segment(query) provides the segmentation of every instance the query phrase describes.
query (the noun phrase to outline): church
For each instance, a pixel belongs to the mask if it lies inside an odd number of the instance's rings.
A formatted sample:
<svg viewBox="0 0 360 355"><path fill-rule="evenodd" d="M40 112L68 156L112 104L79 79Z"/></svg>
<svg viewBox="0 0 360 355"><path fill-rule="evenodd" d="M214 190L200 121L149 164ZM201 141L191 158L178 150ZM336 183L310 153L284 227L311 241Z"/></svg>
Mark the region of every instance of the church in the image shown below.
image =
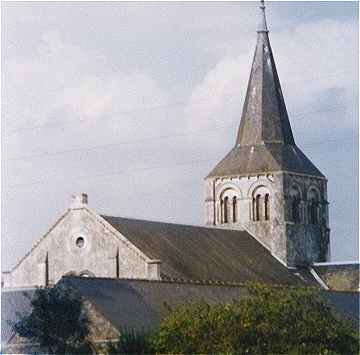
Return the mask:
<svg viewBox="0 0 360 355"><path fill-rule="evenodd" d="M116 327L126 307L116 313L124 290L121 285L126 284L137 290L129 302L136 302L139 292L145 300L149 294L149 302L156 302L159 309L161 301L172 299L172 292L180 295L174 303L191 299L195 295L221 302L232 299L246 282L258 282L272 286L309 286L327 290L341 313L354 299L350 294L359 290L359 263L330 263L330 237L327 188L327 179L295 143L270 43L264 3L261 2L255 52L239 127L233 148L204 179L205 194L204 198L205 226L191 226L102 215L91 208L91 197L84 193L74 196L68 208L33 246L31 250L9 271L2 274L3 291L5 296L25 288L48 287L67 280L102 311L102 315ZM112 292L113 306L105 305L100 292ZM138 319L132 323L143 325L152 318L142 309L143 324ZM343 291L343 297L333 293L329 290ZM138 305L129 304L135 310ZM111 322L110 317L119 317Z"/></svg>

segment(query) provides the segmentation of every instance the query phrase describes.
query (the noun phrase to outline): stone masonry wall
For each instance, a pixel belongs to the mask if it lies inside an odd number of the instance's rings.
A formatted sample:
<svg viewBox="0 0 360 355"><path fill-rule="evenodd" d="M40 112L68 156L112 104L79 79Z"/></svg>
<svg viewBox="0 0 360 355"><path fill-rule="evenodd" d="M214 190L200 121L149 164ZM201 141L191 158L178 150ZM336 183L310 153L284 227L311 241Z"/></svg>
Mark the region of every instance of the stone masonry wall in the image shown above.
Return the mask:
<svg viewBox="0 0 360 355"><path fill-rule="evenodd" d="M205 220L207 225L235 229L245 229L270 250L272 254L289 266L309 264L328 260L330 253L328 219L327 185L325 179L279 172L272 174L249 176L210 178L205 180ZM221 201L226 190L231 190L239 197L236 222L225 223L221 215L224 211ZM257 191L261 191L262 195L267 192L270 196L268 221L264 217L264 210L260 211L261 217L259 221L254 218L253 198L257 195ZM310 195L311 191L319 196L318 207L318 223L312 225L309 214ZM293 188L299 190L301 197L300 207L301 213L301 221L293 221Z"/></svg>
<svg viewBox="0 0 360 355"><path fill-rule="evenodd" d="M158 274L153 272L153 265L148 265L149 259L125 240L120 240L111 229L107 228L106 223L102 218L98 219L85 208L70 209L48 234L44 236L10 273L6 275L4 287L16 287L45 286L47 273L49 284L55 284L63 275L68 274L103 277L154 278ZM154 274L149 276L149 270ZM82 238L80 243L77 238Z"/></svg>

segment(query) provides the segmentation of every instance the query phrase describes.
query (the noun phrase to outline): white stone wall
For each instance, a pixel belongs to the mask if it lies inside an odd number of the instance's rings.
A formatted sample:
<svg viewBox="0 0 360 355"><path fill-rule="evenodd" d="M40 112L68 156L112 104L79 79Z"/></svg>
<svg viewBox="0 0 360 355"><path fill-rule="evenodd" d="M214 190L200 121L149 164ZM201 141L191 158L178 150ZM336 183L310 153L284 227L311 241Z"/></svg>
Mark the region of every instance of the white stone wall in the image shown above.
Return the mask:
<svg viewBox="0 0 360 355"><path fill-rule="evenodd" d="M233 190L239 196L238 217L238 225L252 221L252 205L253 193L255 189L264 187L266 189L270 192L270 198L281 188L276 175L266 174L267 175L234 177L210 178L205 180L205 198L206 214L205 219L207 225L221 225L221 214L220 201L222 193L227 190ZM270 199L270 207L274 204Z"/></svg>
<svg viewBox="0 0 360 355"><path fill-rule="evenodd" d="M44 286L46 282L46 257L48 261L48 280L50 284L54 284L64 275L70 273L78 275L85 273L90 276L107 277L144 278L150 278L155 279L160 277L160 261L152 261L141 252L115 230L104 220L86 208L71 208L58 222L32 249L9 274L5 274L3 279L4 287L17 287ZM83 245L78 246L76 242L78 238L83 238Z"/></svg>
<svg viewBox="0 0 360 355"><path fill-rule="evenodd" d="M245 229L270 250L273 255L289 266L299 265L328 260L330 255L328 217L328 208L326 179L280 172L279 173L248 176L209 178L205 180L205 220L207 225L234 229ZM223 195L227 189L231 189L239 197L237 223L224 223L222 203ZM320 196L318 217L320 222L316 225L311 224L308 211L309 205L309 193L312 189L316 190ZM301 207L302 221L294 224L292 213L292 188L295 184L301 192ZM267 221L265 217L263 196L269 192L269 215ZM261 209L257 212L253 206L253 200L257 195L261 196L260 201ZM259 214L261 220L256 220Z"/></svg>

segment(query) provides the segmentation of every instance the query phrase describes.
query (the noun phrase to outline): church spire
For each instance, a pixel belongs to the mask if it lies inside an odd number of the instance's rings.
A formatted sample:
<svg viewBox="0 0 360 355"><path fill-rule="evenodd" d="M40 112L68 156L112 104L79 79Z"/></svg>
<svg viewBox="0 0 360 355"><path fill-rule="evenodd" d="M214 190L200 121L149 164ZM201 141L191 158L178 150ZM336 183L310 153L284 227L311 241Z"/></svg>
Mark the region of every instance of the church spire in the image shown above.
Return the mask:
<svg viewBox="0 0 360 355"><path fill-rule="evenodd" d="M236 146L243 145L254 145L270 143L277 143L295 145L283 96L268 35L268 29L266 21L264 1L260 2L260 19L257 30L257 42L250 76L237 139Z"/></svg>
<svg viewBox="0 0 360 355"><path fill-rule="evenodd" d="M283 96L269 39L269 32L266 20L264 2L260 1L260 18L257 28L257 42L245 99L235 146L216 166L207 177L241 176L239 175L259 174L282 171L305 174L310 176L325 177L321 173L295 144Z"/></svg>

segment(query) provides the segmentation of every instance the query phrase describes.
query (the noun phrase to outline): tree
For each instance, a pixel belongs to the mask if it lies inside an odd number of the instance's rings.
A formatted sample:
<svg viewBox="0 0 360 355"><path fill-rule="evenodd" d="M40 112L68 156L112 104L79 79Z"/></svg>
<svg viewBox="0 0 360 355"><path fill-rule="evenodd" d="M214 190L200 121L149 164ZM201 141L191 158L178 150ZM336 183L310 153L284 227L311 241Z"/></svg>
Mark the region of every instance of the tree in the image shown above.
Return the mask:
<svg viewBox="0 0 360 355"><path fill-rule="evenodd" d="M239 301L228 304L222 304L210 305L204 302L182 305L169 314L161 323L159 332L155 340L156 349L158 353L172 353L183 354L190 353L265 354L359 354L358 339L350 324L337 318L332 312L330 306L323 301L318 291L306 289L284 288L269 288L253 284L249 289L249 296Z"/></svg>
<svg viewBox="0 0 360 355"><path fill-rule="evenodd" d="M153 348L152 339L152 334L144 331L140 331L133 329L123 329L120 334L118 341L114 342L108 343L106 349L106 353L110 355L127 355L132 354L141 355L145 355L156 354Z"/></svg>
<svg viewBox="0 0 360 355"><path fill-rule="evenodd" d="M19 320L14 324L14 330L22 337L27 338L39 344L41 348L48 349L51 354L66 354L75 353L83 350L86 345L86 337L89 332L89 320L81 298L75 291L68 287L62 286L58 286L54 288L40 288L36 290L31 302L32 310L29 315L21 315Z"/></svg>

